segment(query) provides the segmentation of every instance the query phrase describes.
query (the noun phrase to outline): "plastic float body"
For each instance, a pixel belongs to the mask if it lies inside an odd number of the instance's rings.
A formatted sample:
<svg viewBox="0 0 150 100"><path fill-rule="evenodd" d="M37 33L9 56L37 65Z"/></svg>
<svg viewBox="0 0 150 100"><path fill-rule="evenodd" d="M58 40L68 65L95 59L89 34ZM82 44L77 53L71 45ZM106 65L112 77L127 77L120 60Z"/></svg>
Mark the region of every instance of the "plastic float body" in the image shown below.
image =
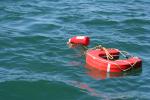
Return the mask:
<svg viewBox="0 0 150 100"><path fill-rule="evenodd" d="M90 38L86 36L75 36L71 38L70 38L68 42L70 43L77 44L81 44L85 46L88 46L90 41Z"/></svg>
<svg viewBox="0 0 150 100"><path fill-rule="evenodd" d="M106 54L104 50L102 49L96 49L94 50L88 50L86 54L86 64L88 64L88 65L93 67L101 71L112 72L120 72L129 70L133 68L134 66L134 68L138 68L142 66L142 60L140 58L136 57L131 57L127 59L118 59L119 57L120 51L117 49L107 49L110 55L112 55L114 58L114 60L109 60L106 58Z"/></svg>

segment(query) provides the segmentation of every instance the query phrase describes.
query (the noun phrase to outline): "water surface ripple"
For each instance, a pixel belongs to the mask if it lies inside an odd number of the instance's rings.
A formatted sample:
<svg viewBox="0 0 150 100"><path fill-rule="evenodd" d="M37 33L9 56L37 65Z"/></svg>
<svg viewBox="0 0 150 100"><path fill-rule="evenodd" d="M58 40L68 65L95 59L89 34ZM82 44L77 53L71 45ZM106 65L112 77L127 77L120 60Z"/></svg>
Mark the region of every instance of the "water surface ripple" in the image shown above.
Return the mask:
<svg viewBox="0 0 150 100"><path fill-rule="evenodd" d="M150 54L150 14L150 0L80 0L76 1L72 0L0 0L0 52L0 96L1 100L43 100L47 99L58 100L149 100L150 90L150 83L149 85L150 77L149 62L150 58L149 54ZM117 75L108 74L97 71L89 71L86 67L84 57L80 56L80 51L69 49L66 45L67 39L76 35L86 35L91 37L91 42L90 47L100 44L107 47L111 47L129 51L131 53L142 58L143 60L143 68L139 70L128 73L124 73Z"/></svg>

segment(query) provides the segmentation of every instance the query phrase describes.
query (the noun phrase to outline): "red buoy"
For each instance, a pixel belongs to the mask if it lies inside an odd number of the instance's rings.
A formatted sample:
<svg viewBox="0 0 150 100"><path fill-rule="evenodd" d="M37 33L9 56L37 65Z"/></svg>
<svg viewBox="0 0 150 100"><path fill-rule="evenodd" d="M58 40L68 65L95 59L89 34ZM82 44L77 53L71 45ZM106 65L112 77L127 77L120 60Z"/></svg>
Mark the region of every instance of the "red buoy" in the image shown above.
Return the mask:
<svg viewBox="0 0 150 100"><path fill-rule="evenodd" d="M75 36L69 39L69 43L78 44L85 45L83 46L88 46L90 41L90 38L86 36Z"/></svg>
<svg viewBox="0 0 150 100"><path fill-rule="evenodd" d="M115 60L111 60L107 59L106 55L106 51L102 49L96 49L94 50L88 50L86 54L86 63L91 66L101 71L112 72L121 72L129 70L133 68L138 68L142 66L142 60L140 58L136 57L131 57L127 59L118 59L119 57L120 51L117 49L107 49L108 53L111 55L115 58Z"/></svg>

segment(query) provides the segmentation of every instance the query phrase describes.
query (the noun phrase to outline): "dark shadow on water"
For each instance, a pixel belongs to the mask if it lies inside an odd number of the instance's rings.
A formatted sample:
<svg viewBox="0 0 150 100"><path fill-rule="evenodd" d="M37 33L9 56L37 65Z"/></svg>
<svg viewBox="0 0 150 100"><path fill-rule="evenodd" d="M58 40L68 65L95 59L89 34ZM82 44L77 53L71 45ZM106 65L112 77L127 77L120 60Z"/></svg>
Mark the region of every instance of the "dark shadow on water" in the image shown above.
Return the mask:
<svg viewBox="0 0 150 100"><path fill-rule="evenodd" d="M88 75L97 80L100 80L101 78L101 80L109 78L111 78L124 77L129 76L139 76L142 72L142 68L134 69L132 69L129 71L117 73L113 73L109 72L110 73L107 72L98 70L86 64L85 67L87 70L88 71L86 71Z"/></svg>

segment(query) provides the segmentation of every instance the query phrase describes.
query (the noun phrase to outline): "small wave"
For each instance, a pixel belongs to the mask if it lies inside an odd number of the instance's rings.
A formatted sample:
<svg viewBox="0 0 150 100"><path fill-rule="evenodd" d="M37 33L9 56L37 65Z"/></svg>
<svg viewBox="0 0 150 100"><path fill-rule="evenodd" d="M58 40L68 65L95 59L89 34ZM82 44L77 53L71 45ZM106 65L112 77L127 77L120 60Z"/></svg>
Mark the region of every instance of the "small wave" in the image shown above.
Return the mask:
<svg viewBox="0 0 150 100"><path fill-rule="evenodd" d="M14 40L18 42L31 43L29 42L33 43L34 42L39 43L39 42L48 40L48 37L43 35L32 35L28 36L21 36L13 37Z"/></svg>
<svg viewBox="0 0 150 100"><path fill-rule="evenodd" d="M147 35L149 35L150 30L147 29L142 27L132 27L131 25L131 27L118 30L120 31L127 34L131 35L132 34L137 35L141 35L141 33Z"/></svg>
<svg viewBox="0 0 150 100"><path fill-rule="evenodd" d="M0 70L0 82L13 81L20 81L18 80L22 81L20 80L29 81L37 81L41 80L54 81L59 81L61 82L66 79L66 77L62 75L59 75L58 72L55 76L54 73L46 73L42 72L44 73L39 73L31 72L26 70L14 69L8 69L1 67Z"/></svg>
<svg viewBox="0 0 150 100"><path fill-rule="evenodd" d="M73 22L71 23L76 22L78 21L76 20L80 20L80 17L79 16L71 15L73 16L67 15L69 16L65 15L67 16L62 16L58 17L58 19L64 22Z"/></svg>
<svg viewBox="0 0 150 100"><path fill-rule="evenodd" d="M150 20L144 19L128 19L123 21L120 23L129 24L135 24L135 25L139 24L143 25L150 24Z"/></svg>
<svg viewBox="0 0 150 100"><path fill-rule="evenodd" d="M52 24L48 23L50 24L42 23L34 23L31 25L27 27L31 28L29 29L33 31L32 32L34 31L41 32L53 30L58 29L62 28L61 27L60 25Z"/></svg>
<svg viewBox="0 0 150 100"><path fill-rule="evenodd" d="M81 22L85 25L91 25L95 26L100 25L108 25L108 26L112 25L116 25L118 22L117 21L109 20L96 19L90 20L89 20Z"/></svg>

